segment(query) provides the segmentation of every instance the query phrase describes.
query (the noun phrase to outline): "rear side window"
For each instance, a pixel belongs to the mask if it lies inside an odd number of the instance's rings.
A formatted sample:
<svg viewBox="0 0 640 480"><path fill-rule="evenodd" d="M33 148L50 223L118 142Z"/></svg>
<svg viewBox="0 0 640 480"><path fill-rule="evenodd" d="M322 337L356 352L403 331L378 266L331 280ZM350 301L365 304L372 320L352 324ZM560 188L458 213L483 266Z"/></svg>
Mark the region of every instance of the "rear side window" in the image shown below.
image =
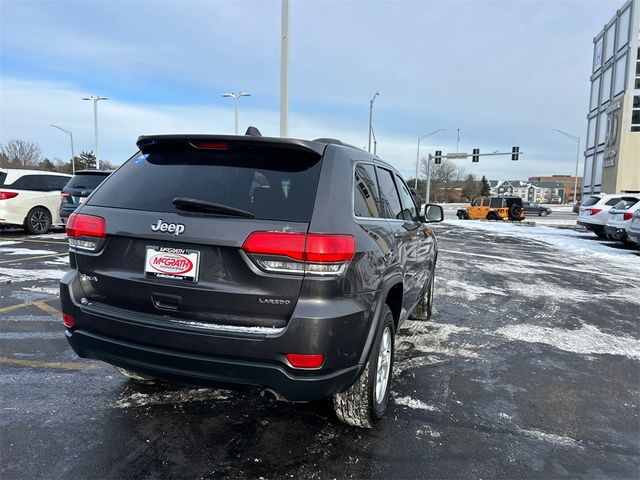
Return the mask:
<svg viewBox="0 0 640 480"><path fill-rule="evenodd" d="M0 172L0 186L3 186L6 178L7 174L6 172Z"/></svg>
<svg viewBox="0 0 640 480"><path fill-rule="evenodd" d="M499 198L491 198L490 207L493 208L502 208L502 205L503 199Z"/></svg>
<svg viewBox="0 0 640 480"><path fill-rule="evenodd" d="M623 198L617 204L616 203L614 208L619 209L627 209L631 207L636 204L639 200L632 198Z"/></svg>
<svg viewBox="0 0 640 480"><path fill-rule="evenodd" d="M97 187L108 175L106 174L102 175L96 174L77 174L66 184L66 188L93 189Z"/></svg>
<svg viewBox="0 0 640 480"><path fill-rule="evenodd" d="M173 205L173 198L184 197L251 212L259 219L306 222L310 221L316 193L322 157L313 153L266 145L262 146L242 145L232 145L228 151L212 150L200 150L188 147L161 145L134 156L115 172L110 175L94 193L88 204L99 206L148 211L184 213Z"/></svg>
<svg viewBox="0 0 640 480"><path fill-rule="evenodd" d="M619 197L615 197L605 202L606 207L607 206L614 206L620 202L621 198Z"/></svg>
<svg viewBox="0 0 640 480"><path fill-rule="evenodd" d="M62 190L69 180L69 178L64 176L44 175L45 191L58 191Z"/></svg>
<svg viewBox="0 0 640 480"><path fill-rule="evenodd" d="M417 218L417 213L415 204L412 196L408 188L402 179L397 175L395 175L395 178L402 205L402 219L409 221L415 221Z"/></svg>
<svg viewBox="0 0 640 480"><path fill-rule="evenodd" d="M354 215L357 217L371 217L375 218L382 217L380 210L380 203L374 165L360 163L356 165L354 172Z"/></svg>
<svg viewBox="0 0 640 480"><path fill-rule="evenodd" d="M43 191L47 190L43 176L44 175L23 175L17 179L11 184L6 186L12 189L25 190Z"/></svg>
<svg viewBox="0 0 640 480"><path fill-rule="evenodd" d="M600 199L600 197L593 196L589 196L591 197L586 198L582 204L582 206L586 206L584 207L595 205Z"/></svg>
<svg viewBox="0 0 640 480"><path fill-rule="evenodd" d="M397 190L391 172L385 169L378 167L376 167L380 189L381 199L383 208L382 208L385 218L403 219L401 206Z"/></svg>

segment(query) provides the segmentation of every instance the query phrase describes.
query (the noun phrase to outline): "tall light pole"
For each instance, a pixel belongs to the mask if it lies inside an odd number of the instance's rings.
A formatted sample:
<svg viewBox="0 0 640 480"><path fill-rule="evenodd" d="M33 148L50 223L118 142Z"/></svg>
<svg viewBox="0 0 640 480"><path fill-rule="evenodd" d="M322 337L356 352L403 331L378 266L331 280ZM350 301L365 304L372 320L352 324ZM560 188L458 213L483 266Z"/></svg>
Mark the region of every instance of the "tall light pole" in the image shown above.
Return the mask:
<svg viewBox="0 0 640 480"><path fill-rule="evenodd" d="M55 125L50 125L50 126L59 130L66 134L70 137L71 149L71 155L72 173L75 174L75 158L74 151L73 136L72 132L65 129L59 126Z"/></svg>
<svg viewBox="0 0 640 480"><path fill-rule="evenodd" d="M417 192L418 178L419 164L419 160L420 144L422 140L435 134L441 131L443 131L446 129L438 129L422 136L418 137L417 142L417 149L416 168L416 172L415 176L414 187ZM430 168L430 164L428 163L426 168ZM428 199L427 202L428 204Z"/></svg>
<svg viewBox="0 0 640 480"><path fill-rule="evenodd" d="M238 101L240 97L247 96L251 96L251 94L249 93L241 92L237 94L233 93L225 93L221 95L224 97L229 97L234 99L235 121L235 135L238 135Z"/></svg>
<svg viewBox="0 0 640 480"><path fill-rule="evenodd" d="M374 147L374 152L373 150L374 156L377 154L377 141L375 135L375 133L373 127L371 129L371 133L373 137Z"/></svg>
<svg viewBox="0 0 640 480"><path fill-rule="evenodd" d="M370 106L369 127L369 131L368 148L368 152L371 152L371 146L372 126L372 114L373 106L376 96L381 95L377 91L372 98L370 102Z"/></svg>
<svg viewBox="0 0 640 480"><path fill-rule="evenodd" d="M549 129L552 131L560 134L569 138L577 143L576 160L575 181L574 185L573 202L575 205L577 202L577 194L578 174L578 170L580 151L580 144L581 140L580 137L572 135L563 131L556 129Z"/></svg>
<svg viewBox="0 0 640 480"><path fill-rule="evenodd" d="M290 23L289 19L290 9L290 4L289 0L282 0L281 35L281 63L280 108L280 137L288 137L288 71L289 49L289 37Z"/></svg>
<svg viewBox="0 0 640 480"><path fill-rule="evenodd" d="M108 100L108 97L94 96L87 97L83 97L83 100L90 100L93 102L94 118L94 125L95 147L96 169L99 169L99 157L98 144L99 146L98 139L98 131L97 102L101 100Z"/></svg>

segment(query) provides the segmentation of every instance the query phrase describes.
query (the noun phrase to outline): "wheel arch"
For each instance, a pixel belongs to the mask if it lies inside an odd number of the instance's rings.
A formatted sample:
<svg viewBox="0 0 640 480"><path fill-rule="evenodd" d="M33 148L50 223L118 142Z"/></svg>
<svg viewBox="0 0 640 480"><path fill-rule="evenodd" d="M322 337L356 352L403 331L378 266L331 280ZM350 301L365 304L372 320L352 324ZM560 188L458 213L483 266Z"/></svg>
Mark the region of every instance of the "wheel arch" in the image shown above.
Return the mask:
<svg viewBox="0 0 640 480"><path fill-rule="evenodd" d="M24 219L23 220L23 224L25 224L28 218L30 213L36 208L42 208L46 210L50 217L52 225L54 217L52 212L50 208L45 205L39 204L30 207L25 215Z"/></svg>

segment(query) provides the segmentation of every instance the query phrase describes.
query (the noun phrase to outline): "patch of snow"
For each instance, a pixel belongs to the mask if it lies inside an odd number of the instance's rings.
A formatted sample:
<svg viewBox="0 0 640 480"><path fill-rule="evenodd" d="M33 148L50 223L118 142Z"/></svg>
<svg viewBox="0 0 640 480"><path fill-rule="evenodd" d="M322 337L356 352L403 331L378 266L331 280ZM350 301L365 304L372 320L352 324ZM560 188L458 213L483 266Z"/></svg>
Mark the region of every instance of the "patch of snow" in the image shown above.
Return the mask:
<svg viewBox="0 0 640 480"><path fill-rule="evenodd" d="M575 447L584 448L582 444L577 440L567 436L564 436L548 433L533 429L523 429L519 428L516 430L520 433L530 437L560 446Z"/></svg>
<svg viewBox="0 0 640 480"><path fill-rule="evenodd" d="M0 241L0 247L5 247L5 246L18 244L20 242L12 241Z"/></svg>
<svg viewBox="0 0 640 480"><path fill-rule="evenodd" d="M446 286L446 288L442 288L438 291L438 295L450 297L464 298L465 301L472 301L487 295L493 295L506 296L507 294L499 287L488 288L461 281L444 278L441 280ZM501 270L504 271L504 267L500 266Z"/></svg>
<svg viewBox="0 0 640 480"><path fill-rule="evenodd" d="M512 418L513 417L505 413L501 412L499 412L498 415L499 417L507 420L511 420Z"/></svg>
<svg viewBox="0 0 640 480"><path fill-rule="evenodd" d="M42 255L55 254L59 252L48 250L43 250L23 248L0 248L0 253L3 253L7 255Z"/></svg>
<svg viewBox="0 0 640 480"><path fill-rule="evenodd" d="M58 265L64 265L68 266L69 264L69 259L68 255L64 255L66 256L61 256L53 260L50 260L43 263L46 263L44 264L57 266Z"/></svg>
<svg viewBox="0 0 640 480"><path fill-rule="evenodd" d="M200 322L171 319L171 322L194 327L215 331L240 333L263 334L278 334L284 331L285 327L251 327L227 325L206 323Z"/></svg>
<svg viewBox="0 0 640 480"><path fill-rule="evenodd" d="M39 280L52 279L59 280L64 276L66 272L65 270L49 269L40 269L34 270L14 268L0 267L0 283L10 281L15 282L19 282Z"/></svg>
<svg viewBox="0 0 640 480"><path fill-rule="evenodd" d="M440 410L436 407L425 403L419 400L407 396L405 397L395 397L394 400L396 404L408 407L414 409L429 411L434 412L439 412Z"/></svg>
<svg viewBox="0 0 640 480"><path fill-rule="evenodd" d="M148 394L137 392L123 396L119 399L107 405L109 408L125 408L154 405L169 404L173 404L198 401L219 400L227 400L229 397L228 392L204 388L199 389L181 390L175 391L159 392Z"/></svg>
<svg viewBox="0 0 640 480"><path fill-rule="evenodd" d="M534 343L543 343L568 352L583 354L604 354L619 355L634 359L640 359L640 340L627 337L616 336L601 332L597 327L584 323L579 330L569 330L558 328L544 327L526 324L519 325L511 325L500 328L495 332L512 340Z"/></svg>
<svg viewBox="0 0 640 480"><path fill-rule="evenodd" d="M65 334L61 331L59 332L0 332L0 340L12 340L43 339L63 339Z"/></svg>
<svg viewBox="0 0 640 480"><path fill-rule="evenodd" d="M416 436L420 437L421 436L428 436L432 438L439 438L441 437L441 433L437 431L434 430L431 426L427 425L422 425L424 426L416 431Z"/></svg>
<svg viewBox="0 0 640 480"><path fill-rule="evenodd" d="M51 295L58 296L60 292L59 288L47 287L31 286L33 287L23 287L22 289L29 292L40 293L45 293Z"/></svg>

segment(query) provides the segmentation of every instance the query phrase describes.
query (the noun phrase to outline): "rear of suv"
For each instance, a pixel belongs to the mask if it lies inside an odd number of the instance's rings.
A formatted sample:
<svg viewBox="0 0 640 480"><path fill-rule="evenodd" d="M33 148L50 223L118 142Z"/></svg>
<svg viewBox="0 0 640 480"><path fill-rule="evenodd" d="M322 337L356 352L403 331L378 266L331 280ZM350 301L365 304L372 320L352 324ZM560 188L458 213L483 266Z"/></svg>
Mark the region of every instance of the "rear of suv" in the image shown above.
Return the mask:
<svg viewBox="0 0 640 480"><path fill-rule="evenodd" d="M605 226L609 218L609 211L621 201L626 200L636 202L638 197L626 194L594 194L584 198L578 216L577 225L583 226L588 230L593 232L600 238L607 238L607 234L605 231Z"/></svg>
<svg viewBox="0 0 640 480"><path fill-rule="evenodd" d="M105 180L68 220L71 271L61 280L61 300L67 339L79 356L103 360L134 376L160 377L191 383L259 391L279 399L306 401L332 396L338 418L351 425L369 427L383 416L388 401L393 362L395 332L407 318L426 319L431 315L437 250L435 235L426 222L443 220L442 207L427 204L423 217L404 181L391 166L359 149L326 138L312 141L244 136L171 136L141 136L138 141L139 152Z"/></svg>
<svg viewBox="0 0 640 480"><path fill-rule="evenodd" d="M108 170L93 170L89 169L76 171L74 175L64 187L61 192L61 203L59 211L62 223L66 223L67 218L73 213L80 204L84 202L93 191L112 171Z"/></svg>

